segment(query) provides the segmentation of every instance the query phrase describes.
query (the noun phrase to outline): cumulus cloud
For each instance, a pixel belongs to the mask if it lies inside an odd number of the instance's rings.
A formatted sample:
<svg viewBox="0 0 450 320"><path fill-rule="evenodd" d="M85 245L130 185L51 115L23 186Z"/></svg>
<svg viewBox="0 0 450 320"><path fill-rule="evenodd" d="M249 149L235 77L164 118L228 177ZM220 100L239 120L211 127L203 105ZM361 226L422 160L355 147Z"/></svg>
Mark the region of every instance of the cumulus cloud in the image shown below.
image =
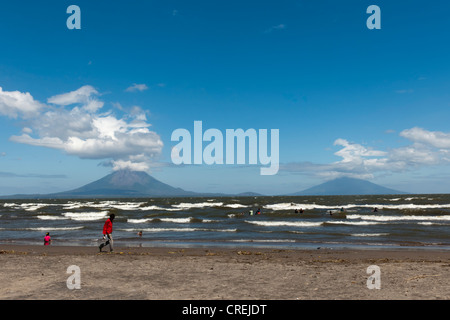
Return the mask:
<svg viewBox="0 0 450 320"><path fill-rule="evenodd" d="M150 167L149 163L161 154L163 144L158 134L150 130L151 125L147 121L146 113L140 107L133 107L131 112L119 118L111 110L101 113L97 112L103 108L104 103L98 99L98 91L90 86L84 86L74 91L54 96L47 100L48 104L40 106L32 119L25 118L22 134L10 137L11 141L19 143L61 150L66 153L84 159L98 159L109 160L114 170L129 168L133 170L147 171ZM30 94L29 101L34 101Z"/></svg>
<svg viewBox="0 0 450 320"><path fill-rule="evenodd" d="M421 143L437 148L450 149L450 133L445 133L437 131L434 132L425 130L421 128L416 127L409 129L405 130L400 133L400 136L417 143Z"/></svg>
<svg viewBox="0 0 450 320"><path fill-rule="evenodd" d="M334 144L335 145L343 146L344 147L334 154L343 158L341 161L343 163L361 163L368 160L363 159L366 157L374 157L385 156L386 152L368 149L361 145L355 143L351 143L344 139L337 139Z"/></svg>
<svg viewBox="0 0 450 320"><path fill-rule="evenodd" d="M140 91L140 92L144 91L148 89L148 86L145 84L133 84L133 85L129 87L124 91L129 92L133 92Z"/></svg>
<svg viewBox="0 0 450 320"><path fill-rule="evenodd" d="M343 147L334 154L342 159L333 163L323 164L318 164L309 162L295 163L289 163L281 166L281 170L306 174L327 178L334 178L346 176L364 179L368 179L373 178L376 173L391 173L402 172L415 169L426 166L433 166L450 164L450 133L446 133L434 131L430 131L420 128L404 129L399 135L410 141L410 145L392 149L385 151L375 150L356 143L350 142L344 139L337 139L333 145Z"/></svg>
<svg viewBox="0 0 450 320"><path fill-rule="evenodd" d="M38 114L45 106L45 105L33 99L30 93L24 93L17 91L3 91L2 87L0 87L0 115L6 116L15 119L19 117L27 119L31 118Z"/></svg>
<svg viewBox="0 0 450 320"><path fill-rule="evenodd" d="M82 104L84 110L91 112L95 112L103 107L104 103L94 97L99 94L96 89L91 86L87 85L74 91L54 96L49 98L48 103L54 104L62 106L66 106L76 104Z"/></svg>

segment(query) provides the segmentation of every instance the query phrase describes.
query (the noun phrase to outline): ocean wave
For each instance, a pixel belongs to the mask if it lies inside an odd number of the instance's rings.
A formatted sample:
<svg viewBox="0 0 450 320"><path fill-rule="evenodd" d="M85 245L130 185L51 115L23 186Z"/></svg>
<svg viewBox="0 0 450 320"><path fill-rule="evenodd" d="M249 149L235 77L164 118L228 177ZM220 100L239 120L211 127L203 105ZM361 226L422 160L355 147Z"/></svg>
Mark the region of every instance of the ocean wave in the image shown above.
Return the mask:
<svg viewBox="0 0 450 320"><path fill-rule="evenodd" d="M237 230L236 228L232 229L217 229L197 228L145 228L143 229L129 228L127 229L120 229L120 231L135 232L141 231L144 232L195 232L199 231L208 232L236 232Z"/></svg>
<svg viewBox="0 0 450 320"><path fill-rule="evenodd" d="M137 203L131 202L133 203L127 203L109 204L108 207L111 208L112 208L125 211L141 210L141 205L142 205L146 202L135 202Z"/></svg>
<svg viewBox="0 0 450 320"><path fill-rule="evenodd" d="M376 237L385 236L389 234L387 233L354 233L356 234L351 234L351 236L358 237Z"/></svg>
<svg viewBox="0 0 450 320"><path fill-rule="evenodd" d="M79 230L84 228L83 226L79 226L77 227L45 227L31 228L27 228L28 230L37 231L66 231L75 230Z"/></svg>
<svg viewBox="0 0 450 320"><path fill-rule="evenodd" d="M62 206L65 210L69 210L78 209L84 207L89 206L89 202L78 202L68 201L68 203L62 204Z"/></svg>
<svg viewBox="0 0 450 320"><path fill-rule="evenodd" d="M88 221L99 220L103 219L107 217L108 211L103 211L99 212L66 212L62 215L73 220L80 221Z"/></svg>
<svg viewBox="0 0 450 320"><path fill-rule="evenodd" d="M180 223L192 223L196 222L205 223L215 222L218 220L204 219L196 218L192 217L188 217L186 218L149 218L131 219L127 219L128 224L129 223L136 223L134 224L153 222L161 222Z"/></svg>
<svg viewBox="0 0 450 320"><path fill-rule="evenodd" d="M347 215L347 219L359 219L373 221L380 221L384 222L395 221L430 221L428 220L435 221L450 221L450 215L444 216L417 216L413 215L397 216L389 216L375 215L371 216L365 215Z"/></svg>
<svg viewBox="0 0 450 320"><path fill-rule="evenodd" d="M144 211L179 211L183 209L181 208L167 208L154 205L152 205L150 206L136 208L139 210Z"/></svg>
<svg viewBox="0 0 450 320"><path fill-rule="evenodd" d="M252 221L246 220L245 222L252 224L263 226L271 227L278 226L302 227L316 227L322 225L322 222L309 222L299 221L295 222L285 221Z"/></svg>
<svg viewBox="0 0 450 320"><path fill-rule="evenodd" d="M244 217L249 215L247 214L240 213L236 214L227 214L227 217L230 218L239 218Z"/></svg>
<svg viewBox="0 0 450 320"><path fill-rule="evenodd" d="M18 204L14 203L4 203L3 206L6 207L20 207Z"/></svg>
<svg viewBox="0 0 450 320"><path fill-rule="evenodd" d="M172 207L182 209L202 208L207 207L218 207L223 206L223 202L203 202L201 203L184 203L176 204L172 205Z"/></svg>
<svg viewBox="0 0 450 320"><path fill-rule="evenodd" d="M292 203L279 203L275 204L271 204L263 206L264 209L268 209L276 211L283 211L290 210L294 211L296 209L310 210L319 209L335 209L339 206L332 206L313 204L308 204L302 203L304 204Z"/></svg>
<svg viewBox="0 0 450 320"><path fill-rule="evenodd" d="M449 225L445 223L440 223L432 222L426 221L428 222L419 222L416 224L423 225L432 225L445 226L449 226Z"/></svg>
<svg viewBox="0 0 450 320"><path fill-rule="evenodd" d="M368 207L372 208L375 207L384 209L405 210L410 210L431 209L446 209L450 208L450 204L405 204L391 205L379 204L376 204L372 205L364 205L360 207Z"/></svg>
<svg viewBox="0 0 450 320"><path fill-rule="evenodd" d="M233 208L246 208L247 206L240 204L226 204L228 205L224 205L224 207Z"/></svg>
<svg viewBox="0 0 450 320"><path fill-rule="evenodd" d="M142 223L146 223L155 219L151 218L142 218L140 219L127 219L127 222L130 223L137 224Z"/></svg>
<svg viewBox="0 0 450 320"><path fill-rule="evenodd" d="M226 241L231 242L257 242L274 243L278 243L293 242L297 242L296 240L288 239L231 239Z"/></svg>
<svg viewBox="0 0 450 320"><path fill-rule="evenodd" d="M301 204L295 203L277 203L275 204L269 204L262 207L265 209L269 209L275 211L285 211L289 210L294 211L295 209L312 210L334 210L337 208L344 208L345 210L359 208L369 208L371 209L376 208L380 209L403 210L409 210L432 209L446 209L450 208L450 204L416 204L412 203L406 204L384 204L380 203L374 204L356 204L352 203L343 205L323 205L314 203L312 204L305 203Z"/></svg>
<svg viewBox="0 0 450 320"><path fill-rule="evenodd" d="M62 231L79 230L84 228L83 226L79 226L77 227L39 227L19 228L0 228L0 230L15 231L40 231L44 232L55 231Z"/></svg>
<svg viewBox="0 0 450 320"><path fill-rule="evenodd" d="M409 201L419 199L419 200L426 199L428 198L426 197L409 197L404 199L406 200L404 201Z"/></svg>
<svg viewBox="0 0 450 320"><path fill-rule="evenodd" d="M353 225L375 225L380 224L380 222L364 221L348 221L343 220L339 221L326 221L325 224L336 224Z"/></svg>
<svg viewBox="0 0 450 320"><path fill-rule="evenodd" d="M88 205L92 207L103 208L105 208L103 209L109 208L121 210L126 211L135 211L133 210L148 211L156 210L163 211L176 211L183 210L180 208L167 208L155 205L147 205L146 206L147 202L125 202L109 201L105 201L95 205Z"/></svg>
<svg viewBox="0 0 450 320"><path fill-rule="evenodd" d="M58 216L42 215L37 216L38 219L45 220L65 220L70 219L70 218Z"/></svg>
<svg viewBox="0 0 450 320"><path fill-rule="evenodd" d="M190 223L193 218L191 217L187 217L189 218L161 218L159 219L163 222L182 223Z"/></svg>
<svg viewBox="0 0 450 320"><path fill-rule="evenodd" d="M24 209L26 211L36 211L44 207L50 206L50 204L41 204L30 203L26 204L21 204L20 207Z"/></svg>

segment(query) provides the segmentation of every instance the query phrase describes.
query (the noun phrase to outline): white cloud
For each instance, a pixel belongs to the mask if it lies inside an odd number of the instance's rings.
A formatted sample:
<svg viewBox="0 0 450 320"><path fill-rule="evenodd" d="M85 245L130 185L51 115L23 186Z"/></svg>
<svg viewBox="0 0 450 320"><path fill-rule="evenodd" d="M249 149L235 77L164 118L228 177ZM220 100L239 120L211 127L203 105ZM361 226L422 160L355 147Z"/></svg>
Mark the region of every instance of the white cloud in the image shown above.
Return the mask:
<svg viewBox="0 0 450 320"><path fill-rule="evenodd" d="M100 94L92 86L86 85L74 91L54 96L49 98L48 103L54 104L62 106L66 106L74 104L83 104L84 109L90 112L95 112L102 108L104 104L100 101L92 97Z"/></svg>
<svg viewBox="0 0 450 320"><path fill-rule="evenodd" d="M148 89L148 86L145 84L133 84L133 85L129 87L124 91L129 92L133 92L140 91L140 92L144 91Z"/></svg>
<svg viewBox="0 0 450 320"><path fill-rule="evenodd" d="M17 91L10 91L12 92L4 91L0 86L0 114L15 119L19 117L28 119L33 117L41 111L41 109L45 108L45 105L33 99L29 92L24 93Z"/></svg>
<svg viewBox="0 0 450 320"><path fill-rule="evenodd" d="M23 134L20 136L11 136L10 141L16 142L18 143L27 144L31 145L57 149L62 149L62 146L64 142L60 139L56 137L44 137L40 139L35 139L30 136L27 134Z"/></svg>
<svg viewBox="0 0 450 320"><path fill-rule="evenodd" d="M400 133L400 136L404 137L412 141L417 143L421 143L432 146L436 148L450 149L450 133L445 133L437 131L428 131L417 127L415 127L410 129L404 130Z"/></svg>
<svg viewBox="0 0 450 320"><path fill-rule="evenodd" d="M113 170L115 171L122 170L126 169L134 171L148 171L150 168L148 163L146 162L135 162L129 161L119 160L113 162Z"/></svg>
<svg viewBox="0 0 450 320"><path fill-rule="evenodd" d="M343 147L334 154L342 158L339 161L327 164L301 163L291 163L283 165L281 169L286 171L310 174L321 177L332 178L347 176L365 179L373 178L376 173L391 173L402 172L428 166L434 166L450 164L450 133L428 131L421 128L404 129L399 135L413 142L409 145L384 151L375 150L368 148L356 143L352 143L344 139L336 139L334 145Z"/></svg>
<svg viewBox="0 0 450 320"><path fill-rule="evenodd" d="M21 135L9 137L11 141L19 143L61 150L67 154L77 156L84 159L109 159L114 169L127 167L136 170L147 170L151 167L148 163L161 154L163 144L158 134L148 129L152 125L147 122L146 113L139 107L132 108L130 113L121 118L114 115L112 111L101 113L97 112L104 103L94 98L99 93L90 86L85 86L77 90L49 98L47 102L60 106L56 107L50 105L40 109L44 112L36 113L33 119L26 119ZM70 108L66 107L70 105L76 105Z"/></svg>
<svg viewBox="0 0 450 320"><path fill-rule="evenodd" d="M339 145L345 147L339 151L334 154L341 157L342 157L341 163L359 163L365 161L363 158L366 157L374 157L385 156L386 152L371 150L366 148L361 145L354 143L350 143L344 139L337 139L333 145Z"/></svg>

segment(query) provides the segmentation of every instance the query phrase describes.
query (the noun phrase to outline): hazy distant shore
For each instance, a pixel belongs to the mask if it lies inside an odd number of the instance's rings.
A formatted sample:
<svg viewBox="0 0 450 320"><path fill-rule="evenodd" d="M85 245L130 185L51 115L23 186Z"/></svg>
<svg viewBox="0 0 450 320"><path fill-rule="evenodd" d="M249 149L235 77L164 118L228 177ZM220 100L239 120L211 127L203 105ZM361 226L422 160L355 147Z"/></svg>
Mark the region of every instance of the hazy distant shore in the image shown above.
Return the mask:
<svg viewBox="0 0 450 320"><path fill-rule="evenodd" d="M450 269L450 251L410 249L400 250L352 250L346 249L294 250L234 248L190 248L148 247L138 248L116 247L114 253L98 253L97 247L8 245L0 244L0 262L2 266L0 273L0 299L81 299L174 300L265 299L270 300L327 299L450 299L450 283L448 276ZM81 290L67 288L68 266L79 266ZM380 289L368 289L367 282L369 275L366 269L374 264L380 268Z"/></svg>

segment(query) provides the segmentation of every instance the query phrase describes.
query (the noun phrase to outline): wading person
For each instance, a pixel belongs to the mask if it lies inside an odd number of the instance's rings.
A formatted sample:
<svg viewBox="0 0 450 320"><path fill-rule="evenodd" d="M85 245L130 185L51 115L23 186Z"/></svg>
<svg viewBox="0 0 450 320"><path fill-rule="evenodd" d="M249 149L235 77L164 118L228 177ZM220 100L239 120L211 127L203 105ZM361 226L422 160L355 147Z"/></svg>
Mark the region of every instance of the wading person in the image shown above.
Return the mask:
<svg viewBox="0 0 450 320"><path fill-rule="evenodd" d="M50 245L51 241L51 237L50 237L49 233L46 233L45 237L44 238L44 245Z"/></svg>
<svg viewBox="0 0 450 320"><path fill-rule="evenodd" d="M109 219L106 220L103 229L103 240L105 240L105 242L99 245L99 251L102 252L102 248L108 245L109 245L110 251L111 253L113 250L113 239L111 235L112 233L113 225L113 221L115 217L114 213L113 215L112 213L109 218Z"/></svg>

